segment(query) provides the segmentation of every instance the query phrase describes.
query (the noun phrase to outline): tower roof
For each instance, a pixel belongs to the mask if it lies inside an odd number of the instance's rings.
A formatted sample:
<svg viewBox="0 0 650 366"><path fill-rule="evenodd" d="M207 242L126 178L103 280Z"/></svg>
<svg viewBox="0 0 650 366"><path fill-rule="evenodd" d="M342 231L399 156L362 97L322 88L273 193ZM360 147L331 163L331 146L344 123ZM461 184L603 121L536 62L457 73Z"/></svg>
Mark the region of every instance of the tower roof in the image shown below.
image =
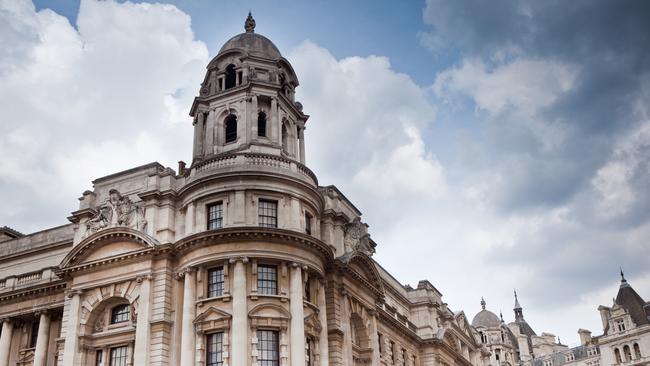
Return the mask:
<svg viewBox="0 0 650 366"><path fill-rule="evenodd" d="M255 33L255 21L250 12L249 13L244 26L245 32L237 35L226 41L220 50L219 54L223 53L229 50L236 49L240 49L245 51L254 56L275 60L282 57L279 50L271 40L259 34Z"/></svg>
<svg viewBox="0 0 650 366"><path fill-rule="evenodd" d="M645 324L650 324L648 317L650 317L650 307L644 308L645 302L635 290L629 284L625 278L622 269L621 271L621 283L615 301L619 305L628 311L632 319L637 326Z"/></svg>
<svg viewBox="0 0 650 366"><path fill-rule="evenodd" d="M482 297L481 304L482 310L474 316L472 322L472 326L477 327L486 327L484 328L498 327L502 324L498 316L494 313L486 309L486 302Z"/></svg>

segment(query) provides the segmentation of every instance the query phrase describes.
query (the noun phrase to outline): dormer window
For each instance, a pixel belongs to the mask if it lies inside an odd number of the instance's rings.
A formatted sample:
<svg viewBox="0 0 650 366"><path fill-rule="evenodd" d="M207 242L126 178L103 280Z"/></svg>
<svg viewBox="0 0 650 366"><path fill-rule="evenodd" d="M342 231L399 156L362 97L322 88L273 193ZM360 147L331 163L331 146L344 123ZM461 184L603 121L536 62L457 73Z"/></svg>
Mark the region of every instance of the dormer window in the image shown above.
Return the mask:
<svg viewBox="0 0 650 366"><path fill-rule="evenodd" d="M267 118L265 112L261 111L258 114L257 125L258 123L257 132L258 136L263 137L267 136L266 135L266 124Z"/></svg>
<svg viewBox="0 0 650 366"><path fill-rule="evenodd" d="M235 65L231 64L226 67L225 80L225 88L226 90L232 88L236 86L236 81L237 77L235 67Z"/></svg>
<svg viewBox="0 0 650 366"><path fill-rule="evenodd" d="M130 312L129 305L127 304L122 304L114 307L111 311L111 319L110 323L112 324L116 324L128 321L129 319Z"/></svg>
<svg viewBox="0 0 650 366"><path fill-rule="evenodd" d="M237 140L237 118L235 115L231 114L226 117L224 125L225 125L225 141L226 143L233 142Z"/></svg>

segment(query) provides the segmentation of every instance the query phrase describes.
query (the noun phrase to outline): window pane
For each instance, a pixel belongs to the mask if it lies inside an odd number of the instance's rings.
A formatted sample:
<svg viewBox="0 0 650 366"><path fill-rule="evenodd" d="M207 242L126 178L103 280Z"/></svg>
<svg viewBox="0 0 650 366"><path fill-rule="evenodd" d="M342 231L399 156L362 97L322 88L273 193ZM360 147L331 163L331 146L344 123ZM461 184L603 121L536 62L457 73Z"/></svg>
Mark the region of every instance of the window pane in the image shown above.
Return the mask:
<svg viewBox="0 0 650 366"><path fill-rule="evenodd" d="M279 366L279 350L278 333L277 331L263 330L257 330L258 344L258 362L259 366Z"/></svg>
<svg viewBox="0 0 650 366"><path fill-rule="evenodd" d="M223 333L215 333L207 336L206 357L206 366L221 366L223 363Z"/></svg>
<svg viewBox="0 0 650 366"><path fill-rule="evenodd" d="M130 310L128 304L122 304L124 305L119 305L113 308L111 314L111 324L113 324L128 321L129 319L129 314Z"/></svg>
<svg viewBox="0 0 650 366"><path fill-rule="evenodd" d="M110 353L110 366L125 366L127 365L128 357L128 352L127 346L123 346L121 347L111 348Z"/></svg>
<svg viewBox="0 0 650 366"><path fill-rule="evenodd" d="M217 268L211 269L208 272L208 297L215 297L223 295L224 281L224 270L222 266Z"/></svg>
<svg viewBox="0 0 650 366"><path fill-rule="evenodd" d="M277 202L275 201L259 200L258 210L259 226L264 227L277 227Z"/></svg>
<svg viewBox="0 0 650 366"><path fill-rule="evenodd" d="M258 293L263 294L277 295L277 268L274 266L262 265L258 265L257 270L257 281Z"/></svg>
<svg viewBox="0 0 650 366"><path fill-rule="evenodd" d="M210 230L222 228L223 224L223 207L222 202L217 202L219 203L208 205L208 225L207 229Z"/></svg>

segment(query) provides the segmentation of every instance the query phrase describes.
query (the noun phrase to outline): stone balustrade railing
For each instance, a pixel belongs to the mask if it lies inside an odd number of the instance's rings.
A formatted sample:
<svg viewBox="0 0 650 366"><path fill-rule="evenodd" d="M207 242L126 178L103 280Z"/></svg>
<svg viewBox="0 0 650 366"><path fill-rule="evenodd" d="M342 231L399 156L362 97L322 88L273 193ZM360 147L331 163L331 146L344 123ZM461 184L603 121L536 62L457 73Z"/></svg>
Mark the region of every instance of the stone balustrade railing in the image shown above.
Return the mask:
<svg viewBox="0 0 650 366"><path fill-rule="evenodd" d="M13 290L27 287L51 281L51 280L56 279L53 269L48 267L41 270L17 275L12 275L2 279L0 279L0 292Z"/></svg>
<svg viewBox="0 0 650 366"><path fill-rule="evenodd" d="M231 154L222 154L198 163L194 166L190 176L190 180L198 176L202 176L222 169L236 169L241 167L244 170L258 170L266 168L271 168L283 171L290 175L294 175L300 179L307 181L312 184L317 185L317 179L314 173L308 168L297 161L274 155L262 153L235 153Z"/></svg>

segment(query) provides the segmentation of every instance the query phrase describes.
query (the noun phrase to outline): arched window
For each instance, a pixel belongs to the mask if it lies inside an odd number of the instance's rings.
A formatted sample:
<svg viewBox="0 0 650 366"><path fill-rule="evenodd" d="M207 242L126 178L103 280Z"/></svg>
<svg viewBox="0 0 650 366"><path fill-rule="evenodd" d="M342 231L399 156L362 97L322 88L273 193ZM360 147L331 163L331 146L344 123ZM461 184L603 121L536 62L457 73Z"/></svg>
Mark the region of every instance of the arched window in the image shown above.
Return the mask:
<svg viewBox="0 0 650 366"><path fill-rule="evenodd" d="M620 351L618 348L615 348L614 351L616 359L617 364L622 362Z"/></svg>
<svg viewBox="0 0 650 366"><path fill-rule="evenodd" d="M235 115L231 114L226 117L225 122L225 142L227 143L236 141L237 137L237 118Z"/></svg>
<svg viewBox="0 0 650 366"><path fill-rule="evenodd" d="M129 320L130 310L130 309L128 304L121 304L112 308L111 313L111 317L110 322L111 324L115 324L125 322Z"/></svg>
<svg viewBox="0 0 650 366"><path fill-rule="evenodd" d="M288 132L285 124L283 124L282 129L282 147L285 152L288 152Z"/></svg>
<svg viewBox="0 0 650 366"><path fill-rule="evenodd" d="M640 348L637 342L633 346L635 354L635 359L640 359L642 357L641 354Z"/></svg>
<svg viewBox="0 0 650 366"><path fill-rule="evenodd" d="M266 135L266 116L265 112L261 111L258 114L257 124L258 124L257 132L259 137L265 137Z"/></svg>
<svg viewBox="0 0 650 366"><path fill-rule="evenodd" d="M225 89L229 89L235 87L236 85L236 74L235 67L232 63L226 67L225 80Z"/></svg>
<svg viewBox="0 0 650 366"><path fill-rule="evenodd" d="M625 356L625 362L627 362L631 361L632 356L631 354L631 350L629 346L627 345L626 344L623 348L624 358Z"/></svg>
<svg viewBox="0 0 650 366"><path fill-rule="evenodd" d="M353 314L350 319L351 335L351 340L353 344L361 348L368 347L368 337L366 333L366 329L360 316Z"/></svg>

